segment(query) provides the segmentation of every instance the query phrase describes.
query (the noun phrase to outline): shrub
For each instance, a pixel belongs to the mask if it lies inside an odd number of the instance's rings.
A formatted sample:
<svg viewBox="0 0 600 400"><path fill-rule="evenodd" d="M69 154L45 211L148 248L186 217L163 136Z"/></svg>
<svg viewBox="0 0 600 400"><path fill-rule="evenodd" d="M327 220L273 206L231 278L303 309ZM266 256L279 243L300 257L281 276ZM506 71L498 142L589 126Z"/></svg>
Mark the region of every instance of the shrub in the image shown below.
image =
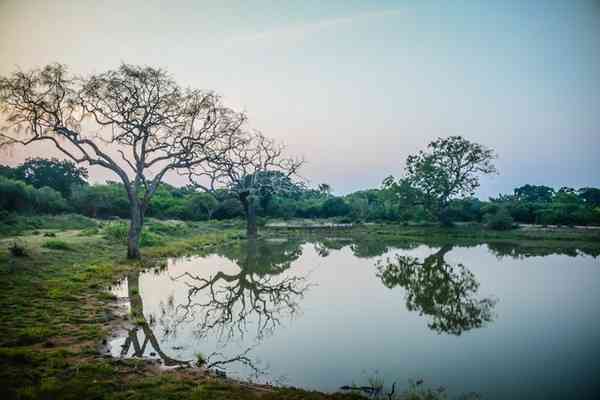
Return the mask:
<svg viewBox="0 0 600 400"><path fill-rule="evenodd" d="M198 366L203 366L205 363L206 365L206 358L203 353L199 352L195 354L196 356L196 362Z"/></svg>
<svg viewBox="0 0 600 400"><path fill-rule="evenodd" d="M493 214L488 214L484 215L484 221L487 227L494 230L508 230L514 228L514 221L509 212L504 208L500 208Z"/></svg>
<svg viewBox="0 0 600 400"><path fill-rule="evenodd" d="M33 202L35 189L23 182L5 178L0 176L0 209L11 211L24 211L30 209Z"/></svg>
<svg viewBox="0 0 600 400"><path fill-rule="evenodd" d="M65 200L62 196L61 193L49 187L43 187L34 191L35 200L35 208L37 212L42 213L51 213L49 214L59 213L67 210L68 206Z"/></svg>
<svg viewBox="0 0 600 400"><path fill-rule="evenodd" d="M9 247L10 254L15 257L23 257L27 255L27 252L24 245L23 244L16 241Z"/></svg>
<svg viewBox="0 0 600 400"><path fill-rule="evenodd" d="M129 224L123 220L109 223L104 227L103 232L104 237L115 242L126 243L128 239L129 229ZM160 231L161 227L166 230L169 230L168 224L152 223L143 228L140 238L140 246L153 246L163 242L163 237L154 231L156 230Z"/></svg>
<svg viewBox="0 0 600 400"><path fill-rule="evenodd" d="M244 216L244 211L240 201L236 199L226 199L220 203L216 208L212 216L217 219L229 219Z"/></svg>
<svg viewBox="0 0 600 400"><path fill-rule="evenodd" d="M91 236L96 235L100 232L98 228L96 227L90 227L92 228L87 228L82 230L79 234L79 236Z"/></svg>
<svg viewBox="0 0 600 400"><path fill-rule="evenodd" d="M163 242L163 238L161 236L146 229L143 229L141 234L140 241L140 246L152 246L160 244Z"/></svg>
<svg viewBox="0 0 600 400"><path fill-rule="evenodd" d="M42 246L49 249L56 250L70 250L71 248L69 244L62 240L56 239L50 239L45 242Z"/></svg>
<svg viewBox="0 0 600 400"><path fill-rule="evenodd" d="M121 242L125 242L128 237L129 228L127 222L118 221L116 222L112 222L106 225L103 230L105 237L110 240Z"/></svg>
<svg viewBox="0 0 600 400"><path fill-rule="evenodd" d="M348 215L351 211L350 207L342 198L338 197L331 197L324 202L321 208L321 216L328 218L328 217L332 217L343 216Z"/></svg>

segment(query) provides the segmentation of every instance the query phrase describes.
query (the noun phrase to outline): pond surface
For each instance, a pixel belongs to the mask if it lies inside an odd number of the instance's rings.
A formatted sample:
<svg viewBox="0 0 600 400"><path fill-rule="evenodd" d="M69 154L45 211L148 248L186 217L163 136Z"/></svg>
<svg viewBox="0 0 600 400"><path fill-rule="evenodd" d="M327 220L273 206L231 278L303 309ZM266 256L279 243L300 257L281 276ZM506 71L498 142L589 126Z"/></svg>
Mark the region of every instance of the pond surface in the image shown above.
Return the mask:
<svg viewBox="0 0 600 400"><path fill-rule="evenodd" d="M373 376L405 389L411 380L432 388L444 387L450 397L474 391L486 399L526 398L533 399L594 398L599 393L600 359L600 258L577 250L543 249L505 245L431 245L412 243L357 242L341 238L314 238L303 240L278 240L236 243L219 249L209 255L170 260L164 269L132 274L116 289L116 295L128 297L136 328L110 341L113 356L159 358L166 366L197 359L200 352L207 365L237 378L334 392L344 385L366 385Z"/></svg>

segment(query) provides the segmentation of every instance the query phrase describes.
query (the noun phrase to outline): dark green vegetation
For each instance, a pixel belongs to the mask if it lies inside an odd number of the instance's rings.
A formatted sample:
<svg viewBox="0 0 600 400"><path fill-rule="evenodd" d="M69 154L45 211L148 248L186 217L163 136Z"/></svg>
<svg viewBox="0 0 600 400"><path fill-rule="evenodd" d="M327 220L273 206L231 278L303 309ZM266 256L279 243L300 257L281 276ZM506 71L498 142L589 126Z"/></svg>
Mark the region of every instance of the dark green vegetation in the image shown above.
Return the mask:
<svg viewBox="0 0 600 400"><path fill-rule="evenodd" d="M104 184L88 185L85 181L86 171L82 169L70 179L70 195L63 196L64 181L45 180L44 177L57 175L63 170L76 171L74 164L54 160L34 159L14 168L0 166L0 216L4 224L0 228L2 232L9 233L24 227L41 228L41 224L35 222L35 215L74 213L90 217L107 219L116 217L129 218L129 206L126 192L121 184L114 182ZM263 190L257 194L256 211L260 222L267 218L335 218L342 222L385 222L436 223L437 214L415 199L414 190L403 180L386 179L382 188L356 192L345 196L332 196L328 185L322 185L319 190L306 188L287 180L286 190L273 191ZM515 189L512 195L503 195L484 201L471 197L449 200L444 215L452 222L478 222L496 230L512 229L515 223L547 225L600 225L600 188L562 188L557 191L547 186L526 185ZM178 219L192 221L223 220L244 217L244 209L237 193L225 190L216 190L211 193L198 192L191 187L177 188L164 183L159 186L146 211L148 217L163 219ZM78 220L80 229L86 223L76 216L64 217ZM29 170L28 179L19 171ZM42 187L31 182L44 182Z"/></svg>

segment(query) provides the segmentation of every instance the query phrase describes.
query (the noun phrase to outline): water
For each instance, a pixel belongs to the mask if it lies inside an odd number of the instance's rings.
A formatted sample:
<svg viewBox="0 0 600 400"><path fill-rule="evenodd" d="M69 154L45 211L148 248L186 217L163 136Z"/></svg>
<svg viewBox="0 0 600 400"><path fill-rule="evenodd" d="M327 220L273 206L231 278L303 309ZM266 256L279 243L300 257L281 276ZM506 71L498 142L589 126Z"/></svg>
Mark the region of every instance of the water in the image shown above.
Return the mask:
<svg viewBox="0 0 600 400"><path fill-rule="evenodd" d="M509 245L430 245L415 243L354 242L348 239L316 238L304 240L242 242L222 248L209 255L170 260L165 269L131 274L115 292L129 299L137 326L125 336L111 339L111 352L116 356L140 356L158 358L168 365L196 359L199 352L209 365L237 378L334 392L344 385L364 385L374 377L406 388L410 379L432 388L442 387L452 396L474 392L486 399L525 398L534 399L595 398L600 388L600 258L575 250L516 247Z"/></svg>

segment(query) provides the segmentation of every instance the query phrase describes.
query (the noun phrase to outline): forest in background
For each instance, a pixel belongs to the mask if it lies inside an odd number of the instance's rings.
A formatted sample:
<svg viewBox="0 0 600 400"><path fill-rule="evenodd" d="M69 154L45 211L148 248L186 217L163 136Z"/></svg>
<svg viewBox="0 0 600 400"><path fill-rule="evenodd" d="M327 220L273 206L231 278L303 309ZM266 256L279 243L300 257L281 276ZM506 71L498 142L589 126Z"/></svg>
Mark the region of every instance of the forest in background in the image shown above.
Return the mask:
<svg viewBox="0 0 600 400"><path fill-rule="evenodd" d="M28 215L74 213L101 219L128 218L130 211L126 190L121 183L109 181L103 184L89 184L87 170L67 160L33 158L15 167L0 165L0 221L6 224L14 223L19 215ZM412 199L410 189L394 183L393 178L387 178L380 188L362 190L342 196L332 195L330 185L321 184L315 189L300 183L289 182L293 190L274 193L265 190L258 198L257 213L263 223L266 218L288 219L295 218L333 218L339 222L370 222L433 223L437 218L422 205ZM557 189L546 186L529 184L517 188L511 193L484 200L472 197L450 199L447 216L451 222L480 222L494 229L509 229L516 223L550 225L600 225L600 189L587 187L578 189L566 187ZM150 202L146 216L160 219L176 219L192 221L220 220L244 217L244 210L238 198L228 190L218 190L213 193L200 192L192 187L176 187L162 182Z"/></svg>

